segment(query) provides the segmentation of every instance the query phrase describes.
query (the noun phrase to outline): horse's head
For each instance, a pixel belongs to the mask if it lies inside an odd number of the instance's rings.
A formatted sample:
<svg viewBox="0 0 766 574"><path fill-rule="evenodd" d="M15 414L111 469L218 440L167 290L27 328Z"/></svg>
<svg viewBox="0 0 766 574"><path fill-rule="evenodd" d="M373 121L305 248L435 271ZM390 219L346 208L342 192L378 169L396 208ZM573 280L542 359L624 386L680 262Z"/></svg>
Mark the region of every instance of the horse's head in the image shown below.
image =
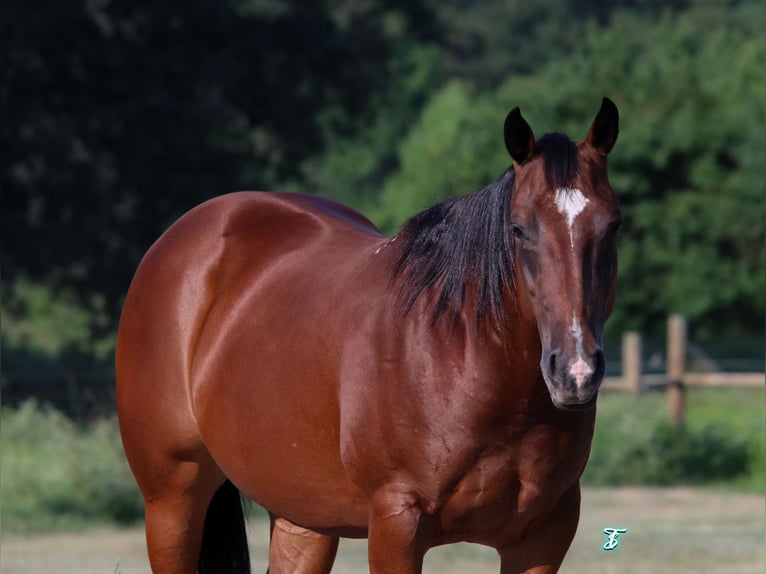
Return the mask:
<svg viewBox="0 0 766 574"><path fill-rule="evenodd" d="M554 405L562 409L588 408L594 405L605 368L602 340L604 322L611 312L615 297L617 265L617 237L621 216L616 197L610 186L607 175L607 156L615 143L618 132L618 111L614 103L605 98L585 140L576 144L561 134L548 134L536 142L531 129L517 108L510 112L505 123L505 143L514 161L516 185L511 204L511 224L516 292L522 314L536 323L542 345L541 370Z"/></svg>

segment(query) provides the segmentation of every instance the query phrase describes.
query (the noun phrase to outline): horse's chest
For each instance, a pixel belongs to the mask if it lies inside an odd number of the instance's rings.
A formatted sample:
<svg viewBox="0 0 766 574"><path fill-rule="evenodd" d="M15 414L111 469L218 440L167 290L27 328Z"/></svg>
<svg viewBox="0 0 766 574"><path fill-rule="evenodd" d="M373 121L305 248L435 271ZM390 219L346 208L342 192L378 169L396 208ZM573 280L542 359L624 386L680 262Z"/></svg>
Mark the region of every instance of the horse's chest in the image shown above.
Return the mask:
<svg viewBox="0 0 766 574"><path fill-rule="evenodd" d="M573 445L567 450L548 452L524 444L515 449L504 449L483 455L461 478L438 512L438 523L445 540L469 540L485 542L502 533L503 537L520 535L527 524L536 517L551 510L578 479L587 458L588 446Z"/></svg>

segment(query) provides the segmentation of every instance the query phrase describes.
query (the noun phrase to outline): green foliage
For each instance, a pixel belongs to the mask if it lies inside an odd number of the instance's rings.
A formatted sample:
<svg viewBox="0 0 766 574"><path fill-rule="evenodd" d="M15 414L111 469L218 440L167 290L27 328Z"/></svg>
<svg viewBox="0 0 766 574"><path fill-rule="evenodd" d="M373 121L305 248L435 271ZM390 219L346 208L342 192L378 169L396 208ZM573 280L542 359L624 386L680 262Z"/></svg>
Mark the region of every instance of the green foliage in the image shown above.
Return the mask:
<svg viewBox="0 0 766 574"><path fill-rule="evenodd" d="M392 61L408 46L417 46L430 36L430 14L422 1L305 3L292 0L227 0L209 3L137 0L130 2L57 2L35 7L24 0L12 0L5 5L4 33L0 37L3 59L3 93L0 102L0 145L4 154L0 172L3 183L2 239L0 258L5 282L23 278L75 296L84 308L101 301L114 328L123 296L142 254L175 218L207 198L242 189L269 189L297 174L300 163L323 151L330 128L343 131L368 109L368 101L391 85Z"/></svg>
<svg viewBox="0 0 766 574"><path fill-rule="evenodd" d="M291 0L235 0L191 5L183 2L49 3L42 8L11 0L8 33L1 36L7 61L1 123L3 197L1 263L6 274L2 308L15 339L37 340L45 349L107 356L124 294L139 260L156 237L180 214L209 197L244 188L285 189L320 193L356 206L391 233L414 212L449 195L468 193L496 179L510 163L502 143L502 122L509 109L519 104L538 135L556 129L582 139L603 95L614 98L622 113L620 140L610 159L610 171L626 215L621 247L620 293L609 329L613 335L628 327L656 333L669 311L687 314L697 337L762 333L766 302L763 150L766 146L765 15L761 1L643 0L581 2L480 0L302 3ZM47 292L52 327L66 321L66 335L46 340L36 288Z"/></svg>
<svg viewBox="0 0 766 574"><path fill-rule="evenodd" d="M281 188L298 191L307 190L346 203L365 213L370 212L385 181L397 167L397 145L411 123L416 120L423 101L435 83L435 66L436 52L432 47L414 46L396 57L389 63L391 83L382 93L371 98L366 111L340 131L331 125L345 116L341 110L331 109L323 113L326 136L326 148L322 153L312 156L300 165L299 177L280 185Z"/></svg>
<svg viewBox="0 0 766 574"><path fill-rule="evenodd" d="M486 184L500 176L509 164L500 132L494 133L486 128L497 124L491 120L493 108L490 102L477 96L468 84L456 81L445 86L429 101L419 119L399 146L400 170L387 181L379 200L379 206L372 213L374 219L388 231L392 231L410 215L449 195L466 193Z"/></svg>
<svg viewBox="0 0 766 574"><path fill-rule="evenodd" d="M22 279L11 285L6 285L1 310L3 319L2 340L2 355L6 370L34 365L38 368L44 365L76 356L87 356L96 361L111 359L114 343L114 333L108 329L109 324L102 298L96 296L89 308L84 308L72 293L64 291L55 296L48 287Z"/></svg>
<svg viewBox="0 0 766 574"><path fill-rule="evenodd" d="M663 395L646 395L637 399L627 396L605 395L600 398L596 429L589 462L583 477L584 484L604 486L619 485L706 485L725 484L739 488L761 490L766 469L764 462L764 427L762 401L753 409L745 392L736 397L728 390L696 390L690 393L697 396L688 407L688 425L678 428L666 420ZM730 410L738 410L738 420L732 422Z"/></svg>
<svg viewBox="0 0 766 574"><path fill-rule="evenodd" d="M140 496L122 451L116 418L98 420L86 426L78 426L56 410L41 407L31 400L16 410L3 409L0 439L3 461L0 471L0 501L2 505L4 530L17 532L46 530L91 525L95 522L128 524L143 518L143 507Z"/></svg>
<svg viewBox="0 0 766 574"><path fill-rule="evenodd" d="M723 427L709 426L696 433L685 428L677 428L669 422L662 421L640 433L609 433L612 440L610 456L605 456L601 449L595 451L588 468L585 484L602 485L617 485L636 484L657 486L676 484L701 484L712 481L737 478L747 472L749 451L744 441L733 439Z"/></svg>
<svg viewBox="0 0 766 574"><path fill-rule="evenodd" d="M470 79L479 85L487 87L496 86L511 75L533 73L541 67L575 49L583 36L588 22L594 19L601 21L606 19L612 8L609 3L602 0L586 2L567 2L560 0L540 0L536 2L526 2L522 0L481 0L469 2L456 0L439 2L436 6L437 15L445 30L445 51L442 64L447 75Z"/></svg>

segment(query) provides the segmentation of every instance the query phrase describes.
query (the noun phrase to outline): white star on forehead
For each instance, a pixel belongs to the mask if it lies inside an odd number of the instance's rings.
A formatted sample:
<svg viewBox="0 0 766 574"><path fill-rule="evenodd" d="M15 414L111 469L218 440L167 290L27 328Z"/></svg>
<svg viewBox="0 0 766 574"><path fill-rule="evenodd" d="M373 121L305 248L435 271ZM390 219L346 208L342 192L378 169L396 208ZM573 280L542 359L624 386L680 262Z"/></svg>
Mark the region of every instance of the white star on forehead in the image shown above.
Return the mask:
<svg viewBox="0 0 766 574"><path fill-rule="evenodd" d="M554 200L558 209L566 218L570 236L570 243L573 244L573 224L576 218L585 208L589 201L583 194L581 190L577 188L560 188L556 190Z"/></svg>

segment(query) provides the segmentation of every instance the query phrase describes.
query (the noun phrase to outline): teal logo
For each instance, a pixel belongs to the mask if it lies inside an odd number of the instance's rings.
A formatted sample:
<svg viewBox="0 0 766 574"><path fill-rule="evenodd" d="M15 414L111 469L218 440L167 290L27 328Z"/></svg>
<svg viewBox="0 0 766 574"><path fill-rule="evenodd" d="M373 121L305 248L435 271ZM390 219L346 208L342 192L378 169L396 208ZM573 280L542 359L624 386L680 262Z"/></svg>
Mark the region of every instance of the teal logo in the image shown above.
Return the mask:
<svg viewBox="0 0 766 574"><path fill-rule="evenodd" d="M629 530L626 528L617 528L607 527L603 529L603 533L607 536L607 540L602 547L603 550L608 551L613 551L619 548L620 542L619 538L620 534L625 534Z"/></svg>

